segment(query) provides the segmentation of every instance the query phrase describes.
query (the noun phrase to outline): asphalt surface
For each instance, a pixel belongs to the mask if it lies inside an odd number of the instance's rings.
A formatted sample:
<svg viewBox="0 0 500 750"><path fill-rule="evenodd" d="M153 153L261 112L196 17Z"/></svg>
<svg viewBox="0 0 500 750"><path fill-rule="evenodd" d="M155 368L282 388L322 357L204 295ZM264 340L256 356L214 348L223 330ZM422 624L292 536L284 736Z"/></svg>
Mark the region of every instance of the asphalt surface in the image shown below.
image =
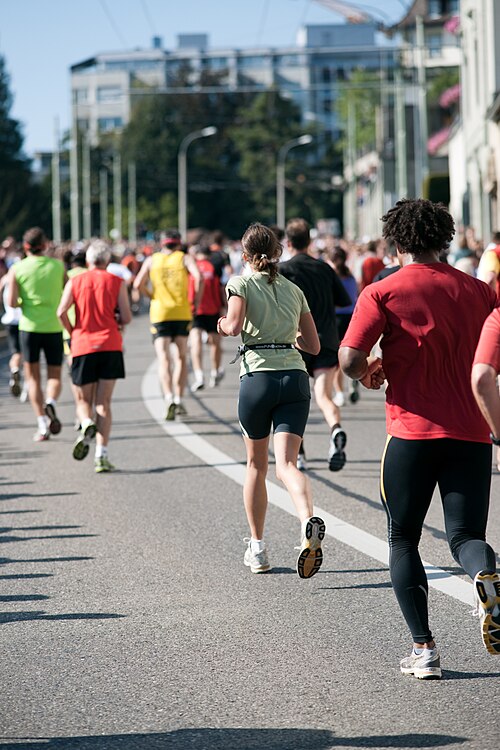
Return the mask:
<svg viewBox="0 0 500 750"><path fill-rule="evenodd" d="M237 476L245 456L236 416L238 366L229 365L236 343L225 341L226 377L219 387L185 398L189 414L184 424L161 425L162 402L151 366L154 357L145 315L135 319L126 334L127 378L116 387L110 457L120 470L110 475L94 475L91 455L83 463L72 460L74 410L67 376L58 412L64 424L61 434L42 444L31 442L36 426L30 407L9 396L5 355L0 361L0 590L1 658L0 747L66 750L162 749L231 750L328 750L332 748L493 748L499 745L500 660L484 651L471 605L431 587L432 627L441 652L444 674L441 682L423 682L400 675L399 662L412 645L391 589L387 565L361 550L328 536L322 572L309 581L300 580L294 570L300 524L286 508L270 503L266 533L273 571L253 576L242 564L247 529ZM305 438L315 503L325 512L384 541L385 515L378 498L378 470L385 439L382 394L363 391L360 402L343 409L343 424L348 434L347 465L336 474L327 468L328 432L315 406ZM428 516L422 542L422 555L431 565L465 581L448 551L438 497ZM500 551L500 475L493 469L489 541ZM269 479L277 486L272 464Z"/></svg>

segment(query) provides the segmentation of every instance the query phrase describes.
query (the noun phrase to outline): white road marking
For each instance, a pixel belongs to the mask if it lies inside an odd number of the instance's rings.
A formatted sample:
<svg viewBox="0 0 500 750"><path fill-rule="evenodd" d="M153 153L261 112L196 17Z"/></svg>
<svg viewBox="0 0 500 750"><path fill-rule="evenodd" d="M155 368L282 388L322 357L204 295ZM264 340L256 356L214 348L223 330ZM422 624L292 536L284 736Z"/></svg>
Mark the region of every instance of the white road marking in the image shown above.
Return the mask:
<svg viewBox="0 0 500 750"><path fill-rule="evenodd" d="M174 421L165 421L165 404L159 389L156 361L146 371L141 387L143 401L153 417L166 433L176 440L180 445L194 455L238 484L244 486L245 467L198 435L185 423ZM369 533L315 506L315 513L323 518L326 524L327 535L386 565L388 564L388 549L387 542L381 540ZM468 605L473 605L473 585L443 570L423 561L430 586ZM267 481L268 499L270 503L295 516L295 509L287 492L277 485Z"/></svg>

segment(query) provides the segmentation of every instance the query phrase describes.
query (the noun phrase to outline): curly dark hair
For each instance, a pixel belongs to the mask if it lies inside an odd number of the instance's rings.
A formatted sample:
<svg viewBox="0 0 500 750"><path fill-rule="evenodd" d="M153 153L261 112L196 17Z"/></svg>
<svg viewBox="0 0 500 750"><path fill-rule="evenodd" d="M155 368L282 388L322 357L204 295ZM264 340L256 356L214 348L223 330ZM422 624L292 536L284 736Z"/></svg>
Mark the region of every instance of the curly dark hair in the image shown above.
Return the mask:
<svg viewBox="0 0 500 750"><path fill-rule="evenodd" d="M266 226L259 223L253 223L248 228L242 238L242 246L243 250L254 269L259 272L267 271L269 274L268 284L274 283L278 273L277 263L282 252L282 247L273 230Z"/></svg>
<svg viewBox="0 0 500 750"><path fill-rule="evenodd" d="M445 205L441 203L434 203L425 199L401 199L382 218L384 225L382 234L386 240L396 243L401 252L405 252L417 257L430 251L440 252L448 248L455 232L454 220Z"/></svg>

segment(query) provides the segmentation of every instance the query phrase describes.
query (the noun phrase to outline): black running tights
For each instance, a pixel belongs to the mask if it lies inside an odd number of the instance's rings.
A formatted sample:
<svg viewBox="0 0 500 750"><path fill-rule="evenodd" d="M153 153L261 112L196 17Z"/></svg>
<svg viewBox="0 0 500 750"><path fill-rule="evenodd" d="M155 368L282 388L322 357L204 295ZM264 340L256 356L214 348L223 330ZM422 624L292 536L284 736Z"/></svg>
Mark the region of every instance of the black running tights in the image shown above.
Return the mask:
<svg viewBox="0 0 500 750"><path fill-rule="evenodd" d="M436 485L439 489L443 507L447 539L454 559L472 579L481 570L495 571L496 562L495 553L485 540L488 513L491 476L491 445L450 439L411 440L389 437L381 467L381 495L387 513L391 580L400 607L415 642L422 643L433 640L428 621L428 588L427 579L418 550L423 525Z"/></svg>

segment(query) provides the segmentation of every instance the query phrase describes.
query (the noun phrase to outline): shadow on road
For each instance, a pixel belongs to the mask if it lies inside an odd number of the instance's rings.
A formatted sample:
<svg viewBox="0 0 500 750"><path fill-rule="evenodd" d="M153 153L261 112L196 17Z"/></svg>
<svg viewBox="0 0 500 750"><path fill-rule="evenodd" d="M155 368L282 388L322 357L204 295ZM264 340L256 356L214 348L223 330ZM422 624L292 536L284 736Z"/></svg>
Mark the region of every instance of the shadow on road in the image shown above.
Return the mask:
<svg viewBox="0 0 500 750"><path fill-rule="evenodd" d="M135 734L77 737L51 738L28 738L0 737L0 746L13 750L125 750L218 750L225 748L232 750L333 750L340 747L361 748L411 748L444 747L466 743L466 738L442 734L409 734L388 736L383 735L348 737L338 737L328 730L308 729L223 729L201 728L199 729L183 729L171 732L152 734Z"/></svg>
<svg viewBox="0 0 500 750"><path fill-rule="evenodd" d="M0 624L6 624L15 622L34 621L58 621L87 620L118 619L126 617L126 615L114 613L71 613L50 615L45 613L45 611L23 611L19 612L0 612ZM2 739L0 737L0 747L3 746ZM44 747L51 747L49 745L44 744ZM47 597L37 597L40 598L49 598Z"/></svg>

